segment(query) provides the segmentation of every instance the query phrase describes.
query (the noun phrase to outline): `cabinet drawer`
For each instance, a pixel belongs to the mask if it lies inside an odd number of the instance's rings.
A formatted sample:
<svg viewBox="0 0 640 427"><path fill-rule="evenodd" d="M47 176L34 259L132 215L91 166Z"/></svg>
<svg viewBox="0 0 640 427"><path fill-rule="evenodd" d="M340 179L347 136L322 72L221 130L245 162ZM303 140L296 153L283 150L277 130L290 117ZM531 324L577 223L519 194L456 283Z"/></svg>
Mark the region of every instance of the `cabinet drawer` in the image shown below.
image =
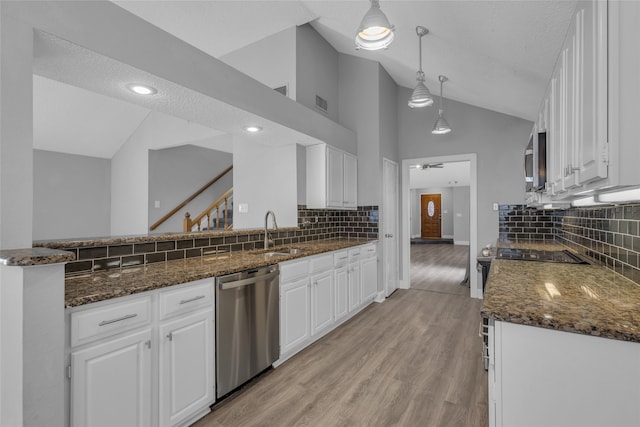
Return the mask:
<svg viewBox="0 0 640 427"><path fill-rule="evenodd" d="M348 252L349 251L345 250L343 251L339 251L334 253L334 267L337 268L346 265L348 261Z"/></svg>
<svg viewBox="0 0 640 427"><path fill-rule="evenodd" d="M358 260L361 256L362 252L363 252L361 247L357 247L355 248L349 249L348 253L349 261L354 261Z"/></svg>
<svg viewBox="0 0 640 427"><path fill-rule="evenodd" d="M329 270L333 269L333 254L328 254L314 257L310 260L310 273L314 273L322 271Z"/></svg>
<svg viewBox="0 0 640 427"><path fill-rule="evenodd" d="M367 245L362 247L361 249L361 253L363 257L372 257L376 255L377 253L377 249L376 245L370 244L372 245Z"/></svg>
<svg viewBox="0 0 640 427"><path fill-rule="evenodd" d="M71 346L73 347L93 341L97 339L112 335L148 324L150 323L151 313L151 296L144 297L102 306L72 313L71 316Z"/></svg>
<svg viewBox="0 0 640 427"><path fill-rule="evenodd" d="M164 319L173 315L180 313L191 312L197 309L205 307L213 307L213 280L202 280L186 286L175 289L171 289L161 292L159 298L159 315L160 319Z"/></svg>
<svg viewBox="0 0 640 427"><path fill-rule="evenodd" d="M309 263L307 259L302 261L297 261L285 262L280 264L280 281L284 282L306 276L309 274Z"/></svg>

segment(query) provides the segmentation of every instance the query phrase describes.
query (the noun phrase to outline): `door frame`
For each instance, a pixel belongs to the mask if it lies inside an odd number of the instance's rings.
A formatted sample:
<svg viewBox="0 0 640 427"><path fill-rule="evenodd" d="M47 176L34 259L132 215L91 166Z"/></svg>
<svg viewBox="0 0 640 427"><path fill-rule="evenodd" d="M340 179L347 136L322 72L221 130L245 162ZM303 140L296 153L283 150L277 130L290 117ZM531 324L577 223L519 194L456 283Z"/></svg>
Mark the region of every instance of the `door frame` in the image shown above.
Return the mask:
<svg viewBox="0 0 640 427"><path fill-rule="evenodd" d="M402 199L401 212L401 220L402 224L401 239L402 279L399 286L404 289L410 288L410 201L409 174L410 166L420 163L443 163L452 162L469 161L470 167L470 240L469 244L470 297L475 298L482 298L482 290L478 288L478 275L475 268L475 256L471 256L479 251L478 244L477 227L478 221L477 217L478 213L477 192L477 153L467 153L469 154L450 155L444 156L415 158L402 160L402 188L401 195Z"/></svg>
<svg viewBox="0 0 640 427"><path fill-rule="evenodd" d="M399 164L387 158L383 157L382 180L382 208L380 212L380 236L382 236L382 276L382 290L384 293L384 297L388 297L390 293L388 284L387 257L391 256L395 257L396 275L395 280L396 286L393 290L401 287L400 274L401 268L399 254L399 224L401 216L399 205L400 196L398 192L400 176L399 175ZM395 214L396 220L393 225L391 230L385 230L385 219L387 215L387 209L389 202L385 199L387 198L386 171L385 164L391 165L395 170L395 181L396 185L395 192ZM389 233L395 236L391 249L385 235L383 235Z"/></svg>

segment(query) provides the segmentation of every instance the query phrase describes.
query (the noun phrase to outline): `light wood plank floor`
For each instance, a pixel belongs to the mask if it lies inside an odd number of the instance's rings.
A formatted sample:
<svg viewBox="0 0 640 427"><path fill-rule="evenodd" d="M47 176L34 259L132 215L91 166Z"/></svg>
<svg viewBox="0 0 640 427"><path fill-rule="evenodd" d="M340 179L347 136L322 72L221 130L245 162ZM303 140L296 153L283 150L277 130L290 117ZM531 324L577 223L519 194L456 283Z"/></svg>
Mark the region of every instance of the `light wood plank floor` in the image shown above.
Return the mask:
<svg viewBox="0 0 640 427"><path fill-rule="evenodd" d="M450 274L429 274L428 270L412 269L412 282L423 287L407 290L398 290L382 304L373 304L348 322L277 368L264 375L234 398L215 407L213 412L195 425L199 427L261 426L386 426L484 427L488 426L487 403L487 375L483 368L480 355L481 343L478 334L480 301L469 299L468 292L463 295L423 289L430 281L445 289L467 288L460 285L459 269L447 261ZM425 280L423 273L432 278Z"/></svg>
<svg viewBox="0 0 640 427"><path fill-rule="evenodd" d="M460 295L469 295L469 286L459 284L465 277L469 246L446 244L411 244L411 288Z"/></svg>

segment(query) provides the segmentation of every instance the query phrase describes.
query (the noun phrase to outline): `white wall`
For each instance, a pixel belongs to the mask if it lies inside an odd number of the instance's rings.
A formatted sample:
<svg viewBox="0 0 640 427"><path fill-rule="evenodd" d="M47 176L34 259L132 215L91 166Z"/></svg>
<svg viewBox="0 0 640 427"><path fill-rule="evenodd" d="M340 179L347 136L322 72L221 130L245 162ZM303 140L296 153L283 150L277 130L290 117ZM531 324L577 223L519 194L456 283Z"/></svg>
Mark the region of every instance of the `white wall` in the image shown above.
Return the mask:
<svg viewBox="0 0 640 427"><path fill-rule="evenodd" d="M298 195L296 179L297 147L294 143L280 147L268 147L255 143L249 138L238 138L234 140L233 162L234 202L234 229L250 229L263 228L266 211L272 210L276 215L278 227L297 227L297 200ZM240 204L248 204L248 213L239 213Z"/></svg>
<svg viewBox="0 0 640 427"><path fill-rule="evenodd" d="M453 211L454 215L453 219L454 241L455 244L467 244L470 240L470 220L469 216L470 212L470 187L466 186L464 187L453 187Z"/></svg>
<svg viewBox="0 0 640 427"><path fill-rule="evenodd" d="M300 145L296 145L297 159L297 203L300 205L306 205L306 147Z"/></svg>
<svg viewBox="0 0 640 427"><path fill-rule="evenodd" d="M441 194L441 234L442 238L453 238L454 234L454 208L453 187L429 187L431 188L411 189L411 237L420 237L421 233L421 195L426 194Z"/></svg>
<svg viewBox="0 0 640 427"><path fill-rule="evenodd" d="M297 78L296 101L311 109L319 112L338 123L338 52L308 24L296 27L296 68ZM328 108L326 113L316 107L316 94L326 100Z"/></svg>
<svg viewBox="0 0 640 427"><path fill-rule="evenodd" d="M377 122L379 115L379 96L377 92L379 75L377 62L372 61L345 54L339 54L339 79L338 83L339 93L339 119L341 124L357 132L358 180L358 206L379 205L381 192L381 165L379 128Z"/></svg>
<svg viewBox="0 0 640 427"><path fill-rule="evenodd" d="M296 101L296 28L292 27L220 57L222 61L269 87L273 88L288 85L288 97Z"/></svg>
<svg viewBox="0 0 640 427"><path fill-rule="evenodd" d="M34 205L33 236L34 240L100 237L110 236L111 161L106 159L40 150L34 150Z"/></svg>
<svg viewBox="0 0 640 427"><path fill-rule="evenodd" d="M524 195L524 181L522 169L522 158L532 124L528 121L466 104L446 99L444 104L445 116L453 128L452 133L445 135L432 135L431 130L437 114L437 109L429 107L425 109L410 109L406 104L412 90L401 87L398 92L398 129L400 158L407 159L477 153L478 199L478 239L476 248L471 248L471 254L478 253L483 246L496 240L498 233L498 212L492 210L492 203L496 202L502 204L522 203ZM436 104L440 101L436 98Z"/></svg>
<svg viewBox="0 0 640 427"><path fill-rule="evenodd" d="M233 164L233 154L191 145L186 145L159 150L149 150L149 186L148 223L152 225L197 190ZM190 212L192 220L198 215L233 185L233 173L229 172L201 194L157 228L153 232L183 232L184 212ZM155 201L160 202L160 208L155 208Z"/></svg>

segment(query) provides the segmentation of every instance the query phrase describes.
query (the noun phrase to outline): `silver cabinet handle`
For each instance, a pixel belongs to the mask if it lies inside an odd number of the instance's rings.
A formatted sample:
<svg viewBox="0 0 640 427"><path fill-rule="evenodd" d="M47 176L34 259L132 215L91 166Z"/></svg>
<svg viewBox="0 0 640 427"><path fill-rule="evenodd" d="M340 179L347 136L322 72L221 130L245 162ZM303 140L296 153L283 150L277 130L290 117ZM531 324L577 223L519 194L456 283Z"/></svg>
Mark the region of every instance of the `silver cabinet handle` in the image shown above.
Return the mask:
<svg viewBox="0 0 640 427"><path fill-rule="evenodd" d="M173 336L171 332L170 333L166 335L166 339L167 338L171 341L173 340Z"/></svg>
<svg viewBox="0 0 640 427"><path fill-rule="evenodd" d="M102 321L97 325L99 326L103 326L114 323L132 318L137 317L138 314L130 314L114 319Z"/></svg>
<svg viewBox="0 0 640 427"><path fill-rule="evenodd" d="M198 300L205 298L205 296L204 295L200 295L189 299L183 300L182 299L179 303L180 305L184 304Z"/></svg>
<svg viewBox="0 0 640 427"><path fill-rule="evenodd" d="M219 283L219 289L226 290L246 286L255 284L256 282L266 280L279 275L279 271L274 271L269 273L262 276L258 276L253 278L242 279L235 281L224 283Z"/></svg>
<svg viewBox="0 0 640 427"><path fill-rule="evenodd" d="M147 340L145 343L145 346L150 349L151 347L151 340Z"/></svg>

